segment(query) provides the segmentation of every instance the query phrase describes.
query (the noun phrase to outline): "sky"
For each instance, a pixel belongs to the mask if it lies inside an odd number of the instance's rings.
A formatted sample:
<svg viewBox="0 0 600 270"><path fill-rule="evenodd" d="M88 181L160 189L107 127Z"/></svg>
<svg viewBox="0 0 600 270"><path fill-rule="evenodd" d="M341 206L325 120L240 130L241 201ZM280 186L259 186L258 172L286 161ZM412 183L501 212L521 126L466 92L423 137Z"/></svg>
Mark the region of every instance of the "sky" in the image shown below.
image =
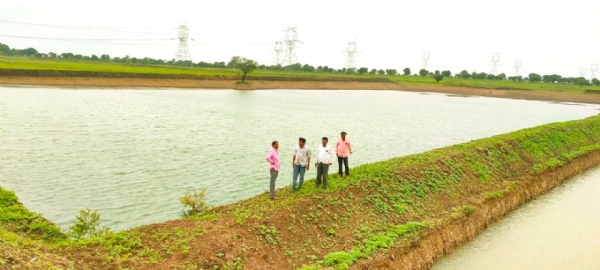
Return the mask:
<svg viewBox="0 0 600 270"><path fill-rule="evenodd" d="M369 1L279 1L273 0L237 1L224 0L212 1L172 0L168 1L106 0L102 1L38 0L0 0L0 42L15 48L33 47L43 52L121 56L173 59L178 47L176 27L181 24L187 24L190 31L189 49L194 62L228 61L232 56L237 55L270 65L275 63L274 42L284 40L284 28L294 26L298 29L297 57L300 63L341 68L345 66L347 56L344 52L349 41L356 41L359 53L355 57L357 67L401 70L408 66L415 74L422 66L423 51L429 52L428 70L438 70L492 72L492 53L500 53L498 72L513 76L515 61L522 60L521 75L534 73L579 76L580 68L586 68L586 77L590 77L591 64L600 62L600 1L594 0L547 1L527 0L491 1L487 0ZM84 41L75 39L105 39L105 41ZM65 40L35 39L30 38L60 38Z"/></svg>

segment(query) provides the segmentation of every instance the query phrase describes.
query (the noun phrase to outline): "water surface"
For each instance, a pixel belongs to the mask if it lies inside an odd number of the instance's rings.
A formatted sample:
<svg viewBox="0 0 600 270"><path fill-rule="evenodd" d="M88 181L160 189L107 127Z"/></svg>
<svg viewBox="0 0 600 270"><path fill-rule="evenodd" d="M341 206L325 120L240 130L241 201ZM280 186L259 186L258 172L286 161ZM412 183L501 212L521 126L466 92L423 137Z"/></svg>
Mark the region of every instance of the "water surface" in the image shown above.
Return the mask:
<svg viewBox="0 0 600 270"><path fill-rule="evenodd" d="M355 152L350 158L351 166L388 159L551 122L584 118L598 113L598 105L577 106L543 102L474 97L449 97L442 94L426 94L392 91L346 91L276 90L254 91L212 90L69 90L1 87L0 92L0 162L2 166L0 186L13 190L27 207L43 215L63 228L67 228L81 208L99 209L103 222L114 230L177 218L182 209L178 198L194 188L208 188L208 203L216 205L234 202L267 191L269 179L268 164L264 159L273 140L280 140L282 167L277 183L278 188L291 184L291 162L293 150L300 136L307 138L309 146L315 149L323 136L336 140L342 130L347 131ZM306 177L314 177L316 171L310 170Z"/></svg>
<svg viewBox="0 0 600 270"><path fill-rule="evenodd" d="M451 254L442 258L431 270L475 270L479 269L494 270L533 270L538 269L567 270L575 269L582 270L600 270L600 167L575 177L564 184L513 212L499 222L492 225L472 241L461 247Z"/></svg>

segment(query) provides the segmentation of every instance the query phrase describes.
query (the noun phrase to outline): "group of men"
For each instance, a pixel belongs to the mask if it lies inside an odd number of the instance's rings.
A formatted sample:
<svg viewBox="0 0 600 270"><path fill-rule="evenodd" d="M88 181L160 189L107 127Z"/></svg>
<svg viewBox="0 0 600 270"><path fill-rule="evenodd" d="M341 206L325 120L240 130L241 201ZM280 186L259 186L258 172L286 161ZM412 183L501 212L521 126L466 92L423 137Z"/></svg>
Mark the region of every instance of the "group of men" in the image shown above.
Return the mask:
<svg viewBox="0 0 600 270"><path fill-rule="evenodd" d="M335 156L337 157L339 168L339 174L340 178L349 176L348 156L352 153L352 147L350 142L346 137L347 133L342 130L341 135L335 146L335 151L328 143L328 137L323 137L318 149L317 159L314 165L317 169L316 186L325 189L327 188L329 167L333 164ZM293 170L292 191L294 192L302 188L305 172L310 169L311 159L311 150L306 144L306 139L300 136L298 146L296 147L292 162ZM270 165L270 198L275 201L275 184L280 168L280 161L278 155L279 144L278 141L272 141L272 148L266 158ZM298 176L299 178L298 186L296 187ZM344 172L343 170L342 163L344 166Z"/></svg>

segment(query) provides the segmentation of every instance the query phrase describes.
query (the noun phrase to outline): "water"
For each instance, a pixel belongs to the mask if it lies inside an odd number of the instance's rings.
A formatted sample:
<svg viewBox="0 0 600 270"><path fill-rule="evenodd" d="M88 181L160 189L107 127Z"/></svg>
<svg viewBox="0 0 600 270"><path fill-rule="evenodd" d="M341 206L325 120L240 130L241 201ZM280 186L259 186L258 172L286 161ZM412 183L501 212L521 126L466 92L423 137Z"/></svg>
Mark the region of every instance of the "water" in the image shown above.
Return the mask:
<svg viewBox="0 0 600 270"><path fill-rule="evenodd" d="M600 166L579 176L520 208L499 222L489 227L472 241L436 263L431 270L474 270L478 269L495 270L534 270L538 269L567 270L575 269L582 270L600 270Z"/></svg>
<svg viewBox="0 0 600 270"><path fill-rule="evenodd" d="M323 136L329 136L333 144L343 129L355 147L350 159L351 166L388 159L551 122L584 118L598 113L598 105L567 105L543 102L474 97L451 97L441 94L425 94L391 91L320 91L298 90L241 91L225 90L69 90L1 87L0 92L0 186L14 191L28 208L40 213L64 229L71 223L80 209L89 208L100 210L104 224L116 230L177 218L181 211L179 197L195 188L208 188L208 203L215 205L230 203L268 191L268 163L264 160L272 140L279 140L282 168L277 183L278 188L289 185L292 177L291 158L299 136L306 137L308 146L315 149ZM314 177L316 172L311 169L307 174L308 179Z"/></svg>

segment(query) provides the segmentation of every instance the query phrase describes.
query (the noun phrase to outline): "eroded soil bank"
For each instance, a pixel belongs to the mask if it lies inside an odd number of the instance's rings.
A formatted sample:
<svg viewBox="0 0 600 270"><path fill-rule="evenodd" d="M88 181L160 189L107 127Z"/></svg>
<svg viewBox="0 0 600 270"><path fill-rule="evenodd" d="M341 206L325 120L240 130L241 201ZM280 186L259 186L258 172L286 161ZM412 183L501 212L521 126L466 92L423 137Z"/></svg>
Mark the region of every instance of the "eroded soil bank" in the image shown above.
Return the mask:
<svg viewBox="0 0 600 270"><path fill-rule="evenodd" d="M299 78L289 78L285 80L281 77L267 77L251 78L248 84L237 84L236 78L223 76L218 79L203 78L188 78L184 76L180 78L160 78L150 77L146 78L92 77L63 77L41 76L0 76L0 85L9 86L31 86L77 88L142 88L146 89L167 88L194 89L227 89L250 90L277 89L304 89L327 90L390 90L424 92L432 92L470 96L479 96L531 100L600 104L600 95L585 93L569 93L542 91L488 89L435 85L425 85L397 83L385 80L356 80L351 78L346 81L342 78L337 81L318 81L313 78L306 80Z"/></svg>

